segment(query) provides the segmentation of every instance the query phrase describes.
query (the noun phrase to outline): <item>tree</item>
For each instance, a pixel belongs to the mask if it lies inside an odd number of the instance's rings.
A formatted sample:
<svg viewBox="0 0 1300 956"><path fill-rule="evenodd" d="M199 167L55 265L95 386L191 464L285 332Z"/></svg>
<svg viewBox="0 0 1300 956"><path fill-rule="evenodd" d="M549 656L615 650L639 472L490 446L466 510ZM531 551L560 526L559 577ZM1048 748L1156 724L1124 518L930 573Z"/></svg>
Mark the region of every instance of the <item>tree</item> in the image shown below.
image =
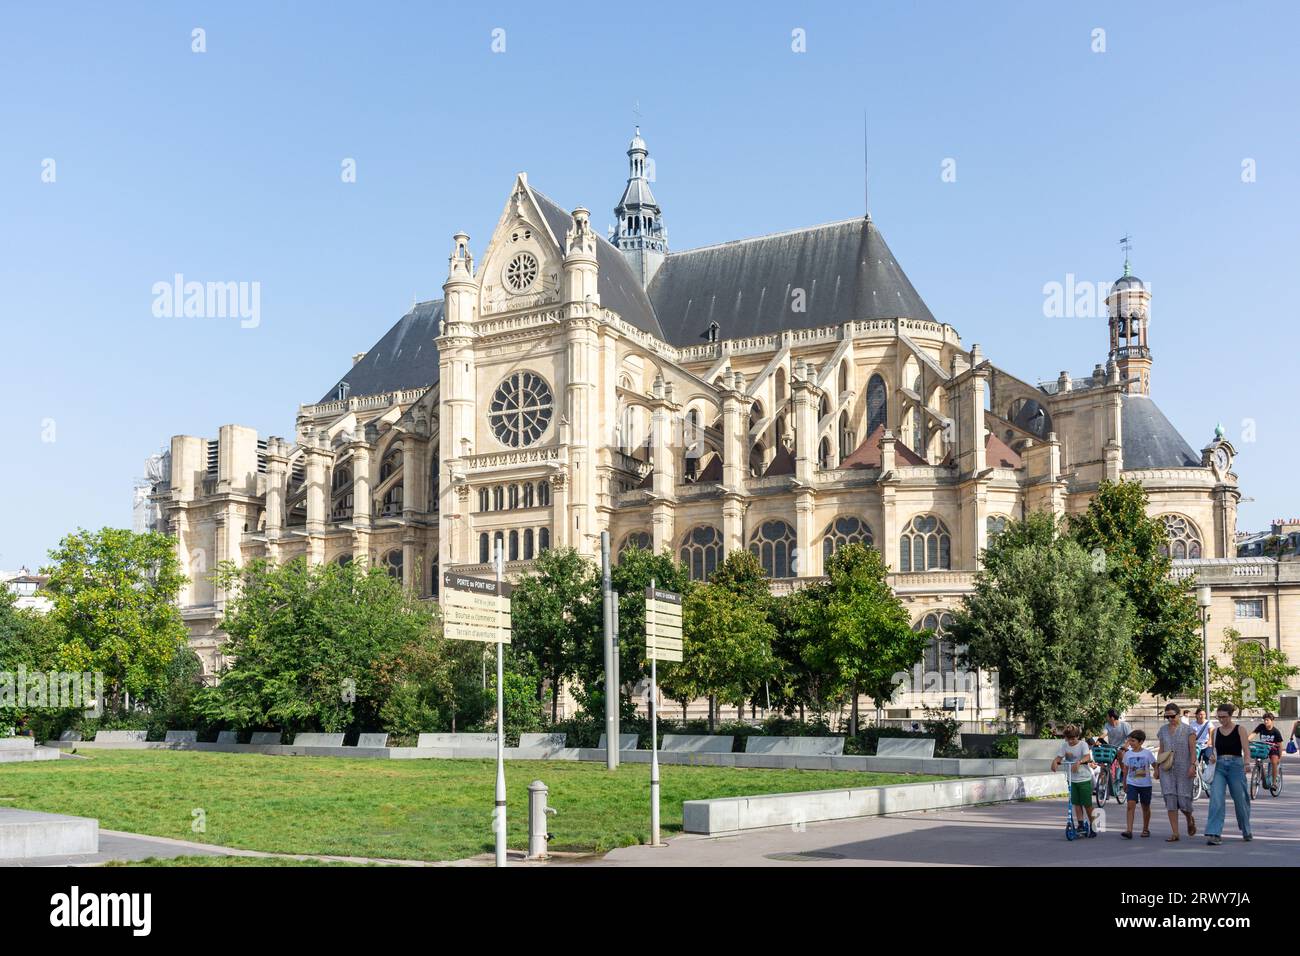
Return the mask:
<svg viewBox="0 0 1300 956"><path fill-rule="evenodd" d="M754 600L748 584L757 561L747 552L732 552L717 570L732 586L725 586L715 580L693 587L687 594L683 604L683 661L674 666L669 686L674 688L674 700L687 686L709 699L709 727L715 729L719 699L734 702L739 708L773 671L772 642L775 630L767 616L766 599L761 604Z"/></svg>
<svg viewBox="0 0 1300 956"><path fill-rule="evenodd" d="M31 715L26 700L17 700L16 676L20 668L32 673L49 669L57 655L58 632L43 615L16 607L17 596L8 588L0 584L0 735L5 735L10 727L24 727ZM14 696L13 706L7 706L6 696Z"/></svg>
<svg viewBox="0 0 1300 956"><path fill-rule="evenodd" d="M798 626L802 636L802 652L809 665L827 676L832 693L850 697L850 736L857 735L859 695L866 693L880 706L893 696L898 686L896 675L909 669L922 657L930 635L925 631L913 631L904 605L887 584L887 570L878 551L854 543L838 549L827 562L828 582L806 590Z"/></svg>
<svg viewBox="0 0 1300 956"><path fill-rule="evenodd" d="M1025 522L1033 527L1017 528L1014 521L989 547L983 569L976 575L975 588L955 613L950 638L967 649L960 655L963 666L996 669L1002 701L1009 711L1022 716L1035 728L1056 719L1080 720L1085 724L1098 724L1108 708L1129 706L1139 698L1144 676L1132 649L1133 612L1120 587L1108 575L1095 569L1092 556L1070 537L1058 536L1051 515L1033 514Z"/></svg>
<svg viewBox="0 0 1300 956"><path fill-rule="evenodd" d="M242 567L224 563L216 573L218 584L238 595L227 606L222 628L230 636L225 652L235 660L202 703L207 717L239 727L277 726L290 731L310 730L337 731L377 726L389 682L380 678L392 671L391 659L412 653L412 646L435 644L434 612L407 592L383 570L354 563L314 565L298 559L279 566L260 559Z"/></svg>
<svg viewBox="0 0 1300 956"><path fill-rule="evenodd" d="M187 632L175 602L185 579L175 552L175 541L154 531L140 535L124 529L104 528L95 533L80 529L64 538L50 554L53 564L42 570L50 576L46 589L54 604L49 614L51 624L61 632L57 663L61 670L102 672L108 710L122 710L127 694L143 699L163 688L174 657L187 649Z"/></svg>
<svg viewBox="0 0 1300 956"><path fill-rule="evenodd" d="M1289 688L1291 679L1300 673L1300 668L1290 664L1284 651L1279 648L1269 648L1261 642L1242 639L1240 632L1233 628L1225 628L1222 652L1225 663L1215 656L1210 659L1210 703L1229 702L1239 711L1249 707L1259 707L1275 711L1279 709L1281 693Z"/></svg>
<svg viewBox="0 0 1300 956"><path fill-rule="evenodd" d="M611 570L611 584L619 596L618 628L620 688L630 688L650 673L645 651L645 592L653 579L657 588L685 595L692 586L687 571L667 550L659 554L633 546L619 555L618 562ZM629 698L621 702L621 710L627 717L635 713L635 702ZM657 671L661 681L672 665L661 665Z"/></svg>
<svg viewBox="0 0 1300 956"><path fill-rule="evenodd" d="M536 560L533 573L515 587L511 600L512 622L512 649L522 665L534 672L536 697L540 702L544 693L543 680L550 683L552 721L557 720L559 694L563 682L576 674L580 658L600 633L600 600L598 568L572 548L543 550Z"/></svg>
<svg viewBox="0 0 1300 956"><path fill-rule="evenodd" d="M1137 481L1102 482L1084 514L1069 517L1069 531L1084 550L1103 558L1107 575L1122 589L1134 612L1135 628L1133 642L1138 661L1150 677L1147 689L1158 696L1172 696L1200 683L1201 645L1194 597L1188 585L1170 577L1171 561L1160 549L1168 547L1168 537L1163 522L1147 516L1147 492Z"/></svg>

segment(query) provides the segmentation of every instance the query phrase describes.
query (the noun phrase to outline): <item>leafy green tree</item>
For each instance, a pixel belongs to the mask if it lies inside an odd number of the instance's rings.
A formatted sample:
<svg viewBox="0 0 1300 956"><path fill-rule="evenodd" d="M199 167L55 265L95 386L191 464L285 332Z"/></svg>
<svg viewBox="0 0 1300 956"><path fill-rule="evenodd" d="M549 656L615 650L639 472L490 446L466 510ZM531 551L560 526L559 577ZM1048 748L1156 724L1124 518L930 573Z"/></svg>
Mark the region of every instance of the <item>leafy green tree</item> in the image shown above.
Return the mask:
<svg viewBox="0 0 1300 956"><path fill-rule="evenodd" d="M687 570L666 550L660 554L634 547L623 552L611 571L612 586L619 596L618 626L620 687L627 690L649 674L649 665L645 656L645 592L652 579L658 588L685 595L691 586ZM636 703L627 695L621 702L621 713L630 718L635 712ZM676 665L660 664L657 675L661 683L667 671Z"/></svg>
<svg viewBox="0 0 1300 956"><path fill-rule="evenodd" d="M142 699L163 689L172 660L187 648L187 632L175 601L184 582L173 539L158 533L137 534L125 529L105 528L93 533L82 529L65 537L49 555L53 563L43 571L50 576L46 591L54 603L48 618L61 633L57 664L61 670L103 673L107 709L116 711L125 706L125 694Z"/></svg>
<svg viewBox="0 0 1300 956"><path fill-rule="evenodd" d="M17 596L6 587L0 584L0 675L13 675L14 687L5 686L5 692L17 693L17 673L21 668L31 672L43 671L52 667L57 651L57 631L40 615L16 607ZM4 735L8 729L25 727L31 714L25 702L15 698L11 707L0 701L0 735Z"/></svg>
<svg viewBox="0 0 1300 956"><path fill-rule="evenodd" d="M1160 551L1168 546L1168 537L1162 521L1147 516L1147 492L1137 481L1102 482L1083 514L1069 517L1070 533L1085 550L1103 559L1106 572L1123 591L1133 610L1135 622L1134 649L1140 664L1149 675L1149 690L1158 696L1175 695L1200 682L1201 644L1194 597L1187 583L1170 578L1171 560Z"/></svg>
<svg viewBox="0 0 1300 956"><path fill-rule="evenodd" d="M768 619L766 601L758 603L748 589L756 561L748 552L732 552L707 584L694 586L687 594L683 607L683 661L674 666L670 686L677 688L692 687L701 695L709 698L709 731L716 727L718 701L728 701L740 706L773 673L774 663L771 647L775 629ZM720 573L729 586L716 581Z"/></svg>
<svg viewBox="0 0 1300 956"><path fill-rule="evenodd" d="M1239 711L1249 707L1279 710L1281 693L1290 688L1290 680L1300 673L1300 668L1290 664L1284 651L1279 648L1270 648L1258 641L1242 640L1240 632L1233 628L1225 628L1221 657L1211 657L1209 669L1211 707L1220 702L1231 702Z"/></svg>
<svg viewBox="0 0 1300 956"><path fill-rule="evenodd" d="M827 676L832 694L847 695L850 701L850 736L857 735L859 695L867 694L880 706L894 695L898 685L896 674L906 671L922 658L930 633L912 631L908 613L887 582L887 570L878 551L854 543L838 549L827 562L828 582L806 589L799 616L803 657L814 670Z"/></svg>
<svg viewBox="0 0 1300 956"><path fill-rule="evenodd" d="M411 646L435 641L434 612L404 589L383 570L355 564L311 565L299 558L279 566L260 559L242 567L224 564L215 573L219 585L238 595L227 605L222 627L229 636L226 652L235 661L203 701L205 715L240 728L275 725L291 732L303 730L343 731L377 726L384 701L381 693L392 684L379 680L391 658L410 651Z"/></svg>
<svg viewBox="0 0 1300 956"><path fill-rule="evenodd" d="M599 643L601 618L598 568L571 547L542 551L534 564L534 574L525 578L515 587L511 602L512 630L512 649L522 669L533 672L536 700L543 700L544 681L550 684L552 721L557 720L559 695L562 684L577 673L582 658L590 653L590 644Z"/></svg>
<svg viewBox="0 0 1300 956"><path fill-rule="evenodd" d="M1066 719L1098 724L1109 707L1124 708L1137 700L1145 678L1132 649L1133 612L1122 590L1109 576L1095 569L1093 558L1071 537L1057 536L1051 515L1033 514L1025 521L1033 527L1018 528L1015 521L989 547L984 568L976 575L975 590L955 613L950 635L955 644L967 646L961 657L963 666L996 670L1003 704L1038 729L1048 720Z"/></svg>
<svg viewBox="0 0 1300 956"><path fill-rule="evenodd" d="M431 634L418 636L391 656L380 659L375 666L376 698L382 701L379 714L381 728L394 735L409 738L423 732L456 730L486 722L495 703L495 697L487 688L484 665L485 656L494 653L492 646L470 641L447 640L441 636L441 621L435 617Z"/></svg>

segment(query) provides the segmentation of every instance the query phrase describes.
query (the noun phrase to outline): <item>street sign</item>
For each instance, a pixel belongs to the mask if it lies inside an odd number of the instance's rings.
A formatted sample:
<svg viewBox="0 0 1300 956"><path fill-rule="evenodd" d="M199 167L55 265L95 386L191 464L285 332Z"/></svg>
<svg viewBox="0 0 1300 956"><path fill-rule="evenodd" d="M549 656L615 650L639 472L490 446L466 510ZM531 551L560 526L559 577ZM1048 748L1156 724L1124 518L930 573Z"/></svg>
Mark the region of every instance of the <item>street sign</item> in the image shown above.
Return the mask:
<svg viewBox="0 0 1300 956"><path fill-rule="evenodd" d="M661 660L678 662L682 660L682 598L680 594L649 586L645 591L646 607L646 659L650 661Z"/></svg>
<svg viewBox="0 0 1300 956"><path fill-rule="evenodd" d="M510 643L511 619L511 595L512 587L509 583L446 572L444 576L444 637L455 640L467 640L485 643Z"/></svg>

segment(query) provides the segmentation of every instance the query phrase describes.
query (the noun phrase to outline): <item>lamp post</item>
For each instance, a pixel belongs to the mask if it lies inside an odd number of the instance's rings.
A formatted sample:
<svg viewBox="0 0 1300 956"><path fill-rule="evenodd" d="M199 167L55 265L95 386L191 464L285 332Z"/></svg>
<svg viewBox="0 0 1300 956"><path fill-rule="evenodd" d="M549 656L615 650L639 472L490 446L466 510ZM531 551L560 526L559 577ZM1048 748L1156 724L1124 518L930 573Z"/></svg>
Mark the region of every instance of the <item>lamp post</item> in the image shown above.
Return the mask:
<svg viewBox="0 0 1300 956"><path fill-rule="evenodd" d="M1203 644L1202 697L1202 705L1208 716L1209 712L1208 621L1210 616L1211 596L1211 588L1207 586L1199 586L1196 591L1196 596L1198 615L1201 619Z"/></svg>

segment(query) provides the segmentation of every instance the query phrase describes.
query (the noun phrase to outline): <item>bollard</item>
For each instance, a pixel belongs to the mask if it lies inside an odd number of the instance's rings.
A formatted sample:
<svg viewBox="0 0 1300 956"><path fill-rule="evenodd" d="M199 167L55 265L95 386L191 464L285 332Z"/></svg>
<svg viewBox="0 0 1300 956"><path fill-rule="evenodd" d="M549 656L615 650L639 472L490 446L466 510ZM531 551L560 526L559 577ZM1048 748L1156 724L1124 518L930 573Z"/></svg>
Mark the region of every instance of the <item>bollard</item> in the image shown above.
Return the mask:
<svg viewBox="0 0 1300 956"><path fill-rule="evenodd" d="M548 787L539 779L529 785L529 805L528 824L529 836L527 860L543 860L549 858L548 843L550 836L547 830L547 816L557 814L556 810L547 805Z"/></svg>

